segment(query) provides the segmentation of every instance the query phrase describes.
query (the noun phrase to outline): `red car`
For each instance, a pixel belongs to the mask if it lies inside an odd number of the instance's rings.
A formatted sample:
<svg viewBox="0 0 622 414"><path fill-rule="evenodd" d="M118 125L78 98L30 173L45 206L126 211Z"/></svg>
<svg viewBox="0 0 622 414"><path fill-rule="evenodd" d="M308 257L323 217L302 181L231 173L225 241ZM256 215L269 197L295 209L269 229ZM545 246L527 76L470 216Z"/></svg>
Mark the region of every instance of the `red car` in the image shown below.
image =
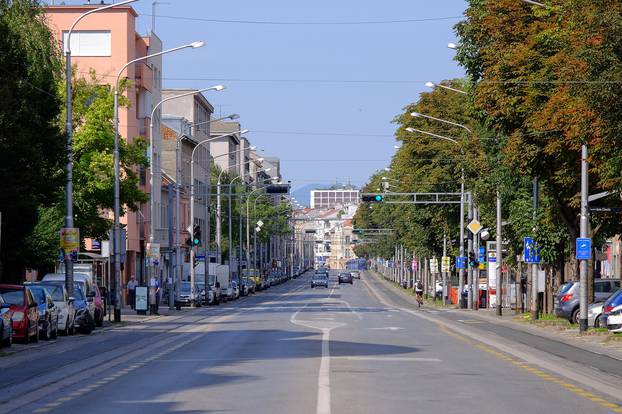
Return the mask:
<svg viewBox="0 0 622 414"><path fill-rule="evenodd" d="M5 302L9 304L13 322L13 335L14 339L23 341L24 343L28 343L32 337L34 342L38 342L39 334L38 322L39 318L38 305L33 296L31 291L27 287L20 285L10 285L0 284L0 292Z"/></svg>

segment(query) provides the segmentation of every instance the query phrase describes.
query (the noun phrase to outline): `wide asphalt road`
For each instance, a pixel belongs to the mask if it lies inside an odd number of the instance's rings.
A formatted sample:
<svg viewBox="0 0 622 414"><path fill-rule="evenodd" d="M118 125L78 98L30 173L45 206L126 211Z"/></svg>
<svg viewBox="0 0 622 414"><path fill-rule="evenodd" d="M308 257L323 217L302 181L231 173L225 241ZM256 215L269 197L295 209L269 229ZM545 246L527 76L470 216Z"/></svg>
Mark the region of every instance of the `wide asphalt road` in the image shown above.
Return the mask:
<svg viewBox="0 0 622 414"><path fill-rule="evenodd" d="M222 307L198 309L177 317L161 318L157 324L120 328L74 343L80 345L63 348L61 340L38 357L36 351L14 363L0 362L0 379L11 377L0 385L0 412L71 413L308 413L547 413L599 413L622 412L617 400L600 397L597 390L578 387L568 380L482 343L469 339L437 322L435 313L391 304L384 286L366 273L352 285L339 285L333 272L329 288L310 288L309 274L257 295ZM20 387L20 380L31 387Z"/></svg>

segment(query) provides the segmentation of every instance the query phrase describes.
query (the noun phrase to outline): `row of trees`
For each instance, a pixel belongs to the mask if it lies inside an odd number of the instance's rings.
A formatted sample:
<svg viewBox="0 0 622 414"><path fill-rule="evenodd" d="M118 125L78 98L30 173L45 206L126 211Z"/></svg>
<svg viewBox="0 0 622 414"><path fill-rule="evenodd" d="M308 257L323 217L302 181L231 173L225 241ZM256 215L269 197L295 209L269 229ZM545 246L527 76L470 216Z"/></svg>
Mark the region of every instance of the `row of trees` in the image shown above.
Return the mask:
<svg viewBox="0 0 622 414"><path fill-rule="evenodd" d="M466 71L467 78L443 82L448 86L467 91L465 95L441 88L421 94L418 101L406 107L404 113L395 119L397 140L404 143L391 162L392 176L401 182L395 191L458 191L461 169L465 170L467 186L480 210L483 224L494 230L496 190L500 191L503 202L504 237L509 243L509 263L522 251L522 237L533 234L542 250L543 260L563 278L572 277L577 268L574 262L574 239L579 235L581 144L586 143L589 149L590 194L610 190L614 195L604 200L607 206L621 205L617 194L622 188L622 124L620 120L622 88L622 24L621 3L612 0L599 2L584 0L555 1L545 8L515 0L469 0L465 20L455 27L460 40L456 58ZM361 208L356 217L356 227L390 227L398 229L392 238L358 247L358 254L390 256L394 245L399 242L418 255L440 254L443 233L453 241L451 254L457 255L459 214L457 207L441 206L376 205ZM591 217L591 233L596 245L622 231L620 216L600 213ZM535 223L532 219L532 182L535 177L540 181L540 203ZM457 144L406 131L407 126L457 139ZM413 111L465 125L470 131L424 118L410 116ZM371 177L365 191L376 192L382 172Z"/></svg>
<svg viewBox="0 0 622 414"><path fill-rule="evenodd" d="M49 29L38 0L0 0L0 117L0 211L2 215L0 254L0 279L5 280L20 280L25 268L50 270L59 258L59 230L64 225L65 207L65 191L66 137L64 129L65 111L65 94L62 57L56 41ZM113 209L113 148L114 144L113 121L113 89L92 72L88 78L76 77L72 79L74 140L73 145L74 164L73 179L74 220L82 238L106 239L113 222L104 213ZM137 211L142 203L148 203L148 195L140 188L140 175L148 168L147 141L142 137L120 138L121 183L120 188L122 215L126 210ZM267 223L259 237L264 241L268 233L283 233L287 231L287 221L283 206L273 206L266 201L257 203L257 216ZM127 102L120 93L120 105L128 106ZM125 80L121 85L124 90L132 85ZM235 197L233 209L239 211ZM226 221L223 234L228 234Z"/></svg>

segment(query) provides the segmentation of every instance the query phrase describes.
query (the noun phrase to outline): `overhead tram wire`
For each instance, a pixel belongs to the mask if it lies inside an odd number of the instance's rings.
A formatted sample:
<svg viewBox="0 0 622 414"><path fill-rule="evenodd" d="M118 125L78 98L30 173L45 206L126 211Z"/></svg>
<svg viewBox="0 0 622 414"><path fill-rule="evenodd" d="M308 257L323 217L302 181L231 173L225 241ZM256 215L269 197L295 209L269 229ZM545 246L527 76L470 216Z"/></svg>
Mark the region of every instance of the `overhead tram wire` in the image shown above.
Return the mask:
<svg viewBox="0 0 622 414"><path fill-rule="evenodd" d="M342 26L365 25L376 25L399 24L416 23L455 20L463 19L465 16L452 16L421 18L382 20L360 21L310 21L306 22L302 21L278 21L248 20L226 19L219 19L195 17L162 15L159 14L155 17L176 20L192 21L213 23L232 24L265 25L302 26L315 26L319 25L328 26ZM153 17L151 14L141 14L145 16Z"/></svg>

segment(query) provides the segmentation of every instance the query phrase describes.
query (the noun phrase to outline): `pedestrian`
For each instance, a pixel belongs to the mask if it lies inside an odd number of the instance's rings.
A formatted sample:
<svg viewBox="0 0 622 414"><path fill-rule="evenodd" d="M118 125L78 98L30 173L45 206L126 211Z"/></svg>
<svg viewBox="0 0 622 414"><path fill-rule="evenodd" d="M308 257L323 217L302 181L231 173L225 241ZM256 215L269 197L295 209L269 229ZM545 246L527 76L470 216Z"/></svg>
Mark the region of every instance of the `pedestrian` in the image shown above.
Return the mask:
<svg viewBox="0 0 622 414"><path fill-rule="evenodd" d="M130 305L132 310L135 309L135 305L136 291L137 282L135 276L136 275L131 275L131 277L127 284L127 288Z"/></svg>
<svg viewBox="0 0 622 414"><path fill-rule="evenodd" d="M149 282L149 296L150 302L151 314L159 315L158 311L159 301L160 285L158 277L152 276Z"/></svg>

